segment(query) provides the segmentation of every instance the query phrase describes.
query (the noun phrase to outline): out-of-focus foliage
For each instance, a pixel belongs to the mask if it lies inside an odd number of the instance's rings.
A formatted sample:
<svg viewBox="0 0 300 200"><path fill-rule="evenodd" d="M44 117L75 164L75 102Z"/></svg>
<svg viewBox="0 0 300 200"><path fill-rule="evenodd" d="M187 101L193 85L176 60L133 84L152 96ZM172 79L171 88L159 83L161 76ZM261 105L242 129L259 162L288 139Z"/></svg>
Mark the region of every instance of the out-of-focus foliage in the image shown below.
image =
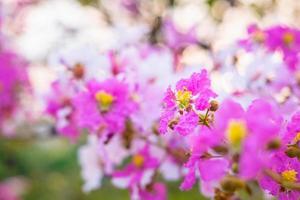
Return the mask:
<svg viewBox="0 0 300 200"><path fill-rule="evenodd" d="M30 185L27 191L24 195L25 200L39 199L46 200L63 200L67 199L78 200L115 200L120 199L125 200L130 198L127 190L115 190L107 180L104 180L102 189L94 191L88 194L83 193L81 189L82 183L79 166L77 162L77 149L80 144L70 144L66 139L53 139L36 142L30 139L15 139L11 140L1 138L0 143L0 179L3 180L9 177L15 176L24 178ZM185 192L181 192L178 188L179 183L175 182L168 185L169 189L169 199L180 200L190 199L191 200L198 200L202 199L196 187L191 191Z"/></svg>

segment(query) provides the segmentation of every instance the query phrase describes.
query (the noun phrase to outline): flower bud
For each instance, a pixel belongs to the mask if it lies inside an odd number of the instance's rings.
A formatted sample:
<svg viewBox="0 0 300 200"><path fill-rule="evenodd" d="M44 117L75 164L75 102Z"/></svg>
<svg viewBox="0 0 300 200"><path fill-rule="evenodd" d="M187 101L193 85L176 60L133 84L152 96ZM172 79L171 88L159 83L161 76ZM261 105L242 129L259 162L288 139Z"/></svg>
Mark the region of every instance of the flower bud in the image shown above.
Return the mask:
<svg viewBox="0 0 300 200"><path fill-rule="evenodd" d="M213 149L216 153L223 155L227 154L229 150L228 149L226 146L222 145L217 145L219 146L214 146Z"/></svg>
<svg viewBox="0 0 300 200"><path fill-rule="evenodd" d="M82 79L84 77L85 71L84 66L80 63L76 63L72 70L72 72L73 74L76 79Z"/></svg>
<svg viewBox="0 0 300 200"><path fill-rule="evenodd" d="M216 112L214 111L217 111L219 107L219 103L215 100L212 100L210 103L210 109L209 107L210 111Z"/></svg>
<svg viewBox="0 0 300 200"><path fill-rule="evenodd" d="M245 185L244 181L243 181L240 179L236 177L230 176L229 176L225 178L221 181L221 186L224 191L227 192L233 193L234 192L244 187Z"/></svg>
<svg viewBox="0 0 300 200"><path fill-rule="evenodd" d="M297 157L300 158L300 150L299 148L294 146L291 146L287 148L285 152L288 157L293 158Z"/></svg>
<svg viewBox="0 0 300 200"><path fill-rule="evenodd" d="M232 166L232 170L234 173L238 173L239 172L239 168L238 163L233 163Z"/></svg>
<svg viewBox="0 0 300 200"><path fill-rule="evenodd" d="M267 145L267 149L270 150L276 150L280 148L281 144L280 140L278 139L273 139L275 140L271 140Z"/></svg>

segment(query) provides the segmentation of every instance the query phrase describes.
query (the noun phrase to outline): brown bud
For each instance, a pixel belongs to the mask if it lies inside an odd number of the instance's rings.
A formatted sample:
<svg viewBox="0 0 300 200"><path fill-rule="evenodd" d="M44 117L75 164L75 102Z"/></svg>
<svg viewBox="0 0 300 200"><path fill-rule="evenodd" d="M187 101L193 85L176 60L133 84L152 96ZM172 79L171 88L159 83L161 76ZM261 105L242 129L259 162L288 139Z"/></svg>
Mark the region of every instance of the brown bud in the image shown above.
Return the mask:
<svg viewBox="0 0 300 200"><path fill-rule="evenodd" d="M287 148L285 152L288 157L293 158L297 157L300 158L300 149L298 147L294 146L291 146Z"/></svg>
<svg viewBox="0 0 300 200"><path fill-rule="evenodd" d="M270 150L276 150L280 148L281 144L280 140L278 139L273 139L275 140L271 140L267 145L267 149Z"/></svg>
<svg viewBox="0 0 300 200"><path fill-rule="evenodd" d="M245 185L244 181L243 181L240 179L236 177L232 176L229 176L225 178L221 181L221 186L224 191L226 192L233 193L238 190L243 188Z"/></svg>
<svg viewBox="0 0 300 200"><path fill-rule="evenodd" d="M233 195L232 193L228 193L220 190L220 189L217 188L215 189L214 200L230 200Z"/></svg>
<svg viewBox="0 0 300 200"><path fill-rule="evenodd" d="M226 146L222 145L217 145L219 146L214 146L213 149L216 153L223 155L227 154L228 152L228 148Z"/></svg>
<svg viewBox="0 0 300 200"><path fill-rule="evenodd" d="M219 104L216 100L212 100L210 103L210 107L209 110L214 112L218 110L219 106Z"/></svg>
<svg viewBox="0 0 300 200"><path fill-rule="evenodd" d="M123 132L122 137L124 147L128 149L131 147L132 140L133 140L135 135L135 131L131 121L127 119L125 129Z"/></svg>
<svg viewBox="0 0 300 200"><path fill-rule="evenodd" d="M232 170L234 173L238 173L239 171L238 163L233 163L232 166Z"/></svg>
<svg viewBox="0 0 300 200"><path fill-rule="evenodd" d="M232 158L233 161L238 163L240 158L240 155L237 153L233 155Z"/></svg>
<svg viewBox="0 0 300 200"><path fill-rule="evenodd" d="M76 79L82 79L84 75L85 72L84 67L81 63L77 63L73 68L72 70L73 74Z"/></svg>
<svg viewBox="0 0 300 200"><path fill-rule="evenodd" d="M173 119L175 120L170 121L168 125L169 127L169 128L173 130L174 128L178 123L178 119Z"/></svg>

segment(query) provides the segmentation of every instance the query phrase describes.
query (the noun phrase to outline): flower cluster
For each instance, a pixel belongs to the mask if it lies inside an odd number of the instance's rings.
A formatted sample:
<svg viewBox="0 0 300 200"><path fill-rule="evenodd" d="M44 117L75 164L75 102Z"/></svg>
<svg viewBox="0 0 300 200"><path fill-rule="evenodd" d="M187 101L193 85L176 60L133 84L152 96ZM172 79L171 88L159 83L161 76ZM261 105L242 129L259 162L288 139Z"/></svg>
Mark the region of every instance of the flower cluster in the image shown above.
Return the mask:
<svg viewBox="0 0 300 200"><path fill-rule="evenodd" d="M174 91L169 87L167 91L163 100L164 106L164 110L160 122L160 132L166 133L169 128L179 133L184 136L192 132L199 124L203 124L208 125L209 118L208 113L209 109L213 109L214 105L209 104L210 99L216 97L216 94L211 90L210 85L210 81L206 70L203 70L199 73L193 73L189 79L183 79L179 81L176 85L176 90ZM206 109L208 109L205 115L200 113Z"/></svg>
<svg viewBox="0 0 300 200"><path fill-rule="evenodd" d="M79 157L84 183L83 190L87 192L101 187L102 177L109 177L115 187L129 189L131 199L167 199L166 186L161 182L161 177L167 180L176 180L183 178L180 188L185 191L191 189L199 178L202 193L216 199L239 198L241 193L251 196L259 190L282 199L292 199L299 195L298 165L299 161L299 134L298 125L299 113L295 114L287 124L297 105L294 97L291 104L283 104L274 96L266 94L279 92L288 85L297 92L297 86L293 81L286 82L276 76L268 82L261 81L260 86L246 88L248 85L263 78L267 78L262 71L258 77L255 72L251 72L253 76L245 84L244 93L235 91L224 98L224 94L218 95L217 88L212 89L210 73L207 69L186 70L185 68L178 70L173 52L163 47L144 45L137 47L129 47L122 50L103 53L92 50L94 63L83 59L87 56L68 57L68 55L61 55L56 63L65 70L59 73L58 80L52 84L53 94L49 96L47 112L54 117L56 130L74 141L82 134L88 132L88 143L80 148ZM251 52L255 52L255 44L248 40L242 42ZM275 74L296 73L278 64L282 69ZM251 101L239 102L244 94L251 94ZM157 68L164 66L167 71L153 70L153 63L160 63ZM285 53L279 44L271 50ZM260 90L261 86L271 90L264 93ZM178 80L184 73L190 77ZM269 31L270 38L276 33ZM177 47L170 47L177 53ZM176 37L186 37L177 33Z"/></svg>
<svg viewBox="0 0 300 200"><path fill-rule="evenodd" d="M263 30L259 28L259 27L255 25L251 25L248 29L249 39L243 40L241 41L241 45L246 47L246 49L250 50L253 48L257 47L257 45L261 45L271 52L276 52L276 51L281 53L284 61L286 63L290 70L297 70L299 67L299 57L298 53L300 49L300 31L297 29L284 26L276 26Z"/></svg>
<svg viewBox="0 0 300 200"><path fill-rule="evenodd" d="M255 25L249 26L247 37L232 46L222 49L230 32L228 24L236 29L240 27L232 16L237 16L238 21L248 21L237 11L239 7L246 7L242 1L194 1L150 1L128 0L100 1L58 1L18 0L14 3L0 3L0 10L8 9L0 13L0 133L11 133L11 127L15 125L25 100L30 111L43 120L46 111L52 131L68 138L71 142L86 141L79 149L78 156L83 182L83 192L89 192L100 188L105 177L116 187L129 190L131 200L166 200L168 195L166 182L182 180L180 190L190 190L198 181L203 194L216 200L239 199L265 199L271 196L280 199L300 199L300 29L279 25L263 29ZM29 80L36 78L36 68L47 68L53 77L52 83L44 97L45 102L31 104L23 93L29 86ZM29 67L34 66L28 79L27 64L18 55L8 50L2 30L10 35L20 49L30 60ZM17 199L5 185L0 184L0 198ZM35 30L45 29L48 34L35 35ZM250 7L261 12L260 6L252 2ZM268 12L262 12L264 20L271 18ZM81 7L78 2L95 5ZM34 133L46 129L33 127ZM34 94L32 98L39 100L40 94ZM57 16L53 15L53 8L59 11ZM26 38L34 35L33 43ZM202 13L194 9L205 7ZM70 17L64 13L76 13ZM225 28L227 33L218 32ZM206 18L210 12L212 18ZM48 134L49 138L57 134ZM15 22L14 18L23 20Z"/></svg>
<svg viewBox="0 0 300 200"><path fill-rule="evenodd" d="M290 123L286 126L276 104L260 99L254 100L245 111L239 103L229 99L223 101L217 110L212 113L214 117L206 123L199 123L199 119L193 126L193 131L191 131L190 125L179 129L174 128L177 132L186 136L189 148L188 153L189 157L185 165L188 170L180 189L186 190L191 189L199 176L202 192L217 199L227 198L231 198L236 195L239 191L244 191L250 195L252 194L252 184L255 182L261 186L265 191L281 199L296 199L299 195L299 149L299 113L296 113L292 118ZM164 122L166 116L163 112L161 121ZM193 89L202 89L202 83ZM178 82L179 85L187 80L184 79ZM170 101L168 105L174 105L174 102ZM161 129L164 134L166 129Z"/></svg>

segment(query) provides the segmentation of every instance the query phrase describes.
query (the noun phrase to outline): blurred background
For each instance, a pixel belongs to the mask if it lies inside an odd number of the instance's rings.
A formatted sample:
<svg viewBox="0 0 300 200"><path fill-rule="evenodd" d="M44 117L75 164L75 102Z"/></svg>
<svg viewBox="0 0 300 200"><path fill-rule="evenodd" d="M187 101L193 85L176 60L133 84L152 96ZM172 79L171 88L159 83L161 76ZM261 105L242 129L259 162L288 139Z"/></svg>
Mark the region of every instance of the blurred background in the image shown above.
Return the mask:
<svg viewBox="0 0 300 200"><path fill-rule="evenodd" d="M300 27L300 0L294 0L0 0L2 22L1 31L9 41L9 45L30 63L29 77L35 94L35 99L42 99L49 90L49 85L56 78L53 69L58 55L69 55L65 52L74 51L81 55L80 47L92 47L102 52L114 49L120 49L130 44L136 44L146 42L164 45L165 37L159 33L159 23L164 19L171 19L180 32L186 32L195 26L196 36L200 44L184 49L182 61L188 65L204 65L211 69L215 66L211 58L212 53L226 47L245 35L250 24L255 23L263 27L278 24L284 24L296 27ZM0 193L8 195L4 199L0 196L1 200L23 199L28 200L61 200L68 199L89 200L130 199L127 191L113 188L109 182L105 180L102 188L88 194L82 192L81 188L83 183L80 174L77 149L87 141L84 136L75 144L66 139L57 136L51 125L51 120L46 117L35 119L31 116L34 120L30 123L15 122L17 126L16 137L5 137L0 135ZM185 199L194 200L204 199L196 188L188 192L182 192L178 189L180 182L172 182L168 184L170 200L181 200ZM37 100L26 99L25 104L29 104L31 113L42 113L43 103ZM14 188L11 192L9 188Z"/></svg>

